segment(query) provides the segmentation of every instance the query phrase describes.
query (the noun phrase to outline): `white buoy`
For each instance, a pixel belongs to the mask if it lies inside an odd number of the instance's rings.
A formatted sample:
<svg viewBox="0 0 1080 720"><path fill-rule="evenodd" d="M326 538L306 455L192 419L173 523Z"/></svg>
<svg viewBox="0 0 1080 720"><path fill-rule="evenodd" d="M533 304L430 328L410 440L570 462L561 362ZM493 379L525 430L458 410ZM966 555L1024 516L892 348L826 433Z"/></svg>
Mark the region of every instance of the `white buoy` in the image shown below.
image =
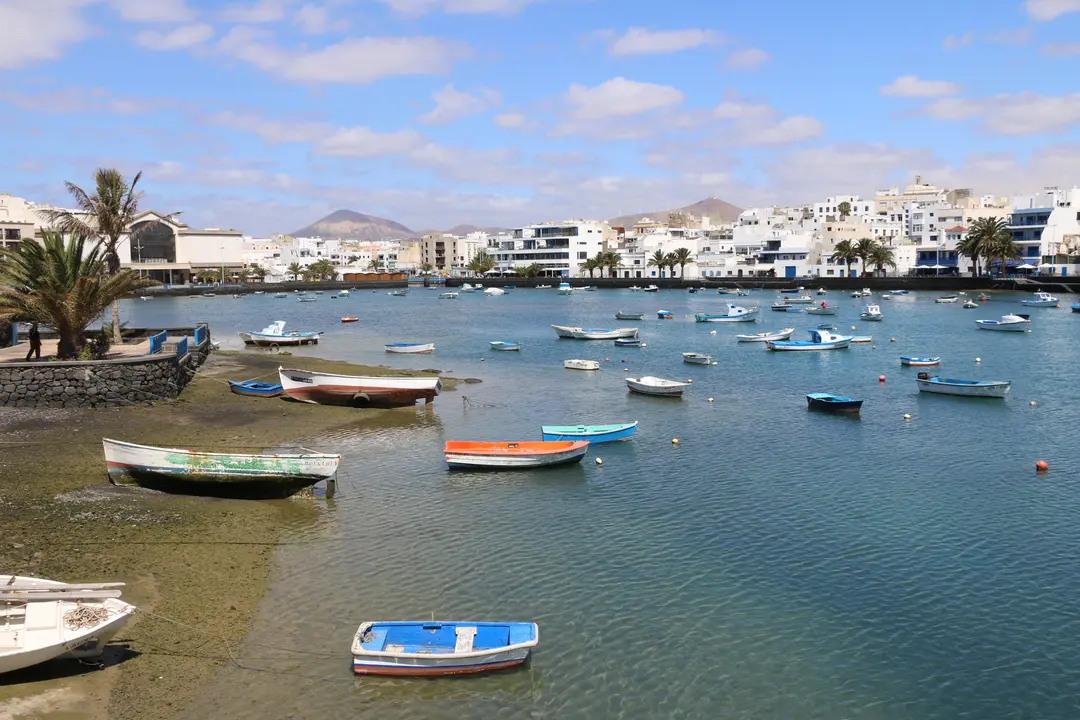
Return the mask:
<svg viewBox="0 0 1080 720"><path fill-rule="evenodd" d="M687 382L688 384L692 384L693 380L692 379L688 379Z"/></svg>
<svg viewBox="0 0 1080 720"><path fill-rule="evenodd" d="M715 400L711 397L709 397L707 401L710 403L711 403Z"/></svg>
<svg viewBox="0 0 1080 720"><path fill-rule="evenodd" d="M679 439L677 438L673 438L671 442L673 443L671 444L678 445L679 443Z"/></svg>
<svg viewBox="0 0 1080 720"><path fill-rule="evenodd" d="M712 330L710 333L710 334L714 335L718 332L716 330Z"/></svg>
<svg viewBox="0 0 1080 720"><path fill-rule="evenodd" d="M981 363L981 357L977 357L974 362Z"/></svg>
<svg viewBox="0 0 1080 720"><path fill-rule="evenodd" d="M911 417L911 415L910 414L906 414L903 416L906 421L910 421Z"/></svg>
<svg viewBox="0 0 1080 720"><path fill-rule="evenodd" d="M717 366L718 364L718 362L717 361L713 361L712 364L713 366Z"/></svg>
<svg viewBox="0 0 1080 720"><path fill-rule="evenodd" d="M1037 405L1036 401L1033 400L1029 402L1031 407L1035 407Z"/></svg>
<svg viewBox="0 0 1080 720"><path fill-rule="evenodd" d="M603 464L603 460L599 457L595 459L595 464L597 465L601 465Z"/></svg>

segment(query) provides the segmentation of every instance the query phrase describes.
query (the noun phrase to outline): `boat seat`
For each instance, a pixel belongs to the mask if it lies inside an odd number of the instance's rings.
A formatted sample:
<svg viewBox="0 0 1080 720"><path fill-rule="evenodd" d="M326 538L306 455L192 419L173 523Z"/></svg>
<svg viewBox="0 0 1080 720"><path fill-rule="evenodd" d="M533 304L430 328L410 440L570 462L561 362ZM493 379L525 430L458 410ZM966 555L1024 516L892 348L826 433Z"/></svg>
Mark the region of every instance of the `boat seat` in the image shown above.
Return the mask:
<svg viewBox="0 0 1080 720"><path fill-rule="evenodd" d="M29 602L26 607L26 611L24 623L27 630L35 630L50 629L58 626L58 619L59 603L53 602Z"/></svg>
<svg viewBox="0 0 1080 720"><path fill-rule="evenodd" d="M456 628L456 641L454 653L467 653L472 651L477 628L473 626L460 626Z"/></svg>
<svg viewBox="0 0 1080 720"><path fill-rule="evenodd" d="M7 650L22 648L22 639L23 633L19 630L0 629L0 651Z"/></svg>

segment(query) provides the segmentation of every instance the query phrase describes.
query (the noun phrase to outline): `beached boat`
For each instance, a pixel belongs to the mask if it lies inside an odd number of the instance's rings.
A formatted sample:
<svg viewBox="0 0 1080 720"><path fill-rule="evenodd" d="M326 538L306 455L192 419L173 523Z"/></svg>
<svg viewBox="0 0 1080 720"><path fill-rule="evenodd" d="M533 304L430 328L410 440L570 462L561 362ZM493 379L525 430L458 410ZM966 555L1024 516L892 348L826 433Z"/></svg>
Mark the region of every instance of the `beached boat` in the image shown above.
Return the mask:
<svg viewBox="0 0 1080 720"><path fill-rule="evenodd" d="M639 339L635 338L621 338L614 341L615 346L620 347L635 347L637 348L646 347L646 343Z"/></svg>
<svg viewBox="0 0 1080 720"><path fill-rule="evenodd" d="M541 426L543 441L587 441L593 444L598 444L629 439L636 431L639 422L635 421L631 423L604 425L554 426Z"/></svg>
<svg viewBox="0 0 1080 720"><path fill-rule="evenodd" d="M806 313L814 315L837 315L837 308L834 306L828 306L826 302L822 302L820 306L806 308Z"/></svg>
<svg viewBox="0 0 1080 720"><path fill-rule="evenodd" d="M704 353L692 352L683 352L682 357L684 363L706 365L710 365L712 362L712 356Z"/></svg>
<svg viewBox="0 0 1080 720"><path fill-rule="evenodd" d="M521 347L519 343L504 341L492 341L488 343L492 350L499 351L519 351Z"/></svg>
<svg viewBox="0 0 1080 720"><path fill-rule="evenodd" d="M458 299L460 293L452 291L445 292L439 293L438 298L441 299Z"/></svg>
<svg viewBox="0 0 1080 720"><path fill-rule="evenodd" d="M726 312L720 313L699 313L695 314L695 321L701 323L728 322L755 322L758 314L758 306L748 308L729 303L726 307Z"/></svg>
<svg viewBox="0 0 1080 720"><path fill-rule="evenodd" d="M811 393L806 396L809 409L831 412L859 413L860 412L863 401L848 397L825 393Z"/></svg>
<svg viewBox="0 0 1080 720"><path fill-rule="evenodd" d="M354 323L359 321L359 317L349 316L342 316L340 320L341 323Z"/></svg>
<svg viewBox="0 0 1080 720"><path fill-rule="evenodd" d="M503 669L523 664L538 641L538 629L535 623L507 622L451 622L417 621L413 622L364 622L359 628L352 641L353 671L359 675L426 676L468 674Z"/></svg>
<svg viewBox="0 0 1080 720"><path fill-rule="evenodd" d="M0 575L0 675L57 659L82 660L101 656L105 646L127 621L136 608L120 599L124 583L113 582L103 583L71 584L27 576ZM16 713L11 717L24 717L18 708L10 708Z"/></svg>
<svg viewBox="0 0 1080 720"><path fill-rule="evenodd" d="M564 369L582 370L591 371L596 370L600 370L600 363L597 361L582 359L569 359L563 362Z"/></svg>
<svg viewBox="0 0 1080 720"><path fill-rule="evenodd" d="M651 376L644 376L637 378L624 378L630 391L643 394L668 397L681 397L685 388L689 387L690 383L669 380Z"/></svg>
<svg viewBox="0 0 1080 720"><path fill-rule="evenodd" d="M984 381L931 377L926 373L920 372L916 380L919 390L923 392L973 397L1004 398L1011 388L1011 381Z"/></svg>
<svg viewBox="0 0 1080 720"><path fill-rule="evenodd" d="M644 313L626 313L620 311L615 314L615 319L620 320L632 320L641 321L644 317Z"/></svg>
<svg viewBox="0 0 1080 720"><path fill-rule="evenodd" d="M1030 321L1028 317L1017 314L1006 314L999 320L979 320L975 321L978 328L985 330L1013 332L1026 332L1030 325Z"/></svg>
<svg viewBox="0 0 1080 720"><path fill-rule="evenodd" d="M392 343L383 345L386 353L407 354L429 354L434 352L435 348L435 343Z"/></svg>
<svg viewBox="0 0 1080 720"><path fill-rule="evenodd" d="M810 341L793 341L789 340L777 341L766 341L767 349L775 351L813 351L846 349L852 340L852 336L835 335L829 331L825 330L812 329L808 331L810 337Z"/></svg>
<svg viewBox="0 0 1080 720"><path fill-rule="evenodd" d="M659 287L654 284L651 284L644 288L643 289L644 292L657 292L659 291Z"/></svg>
<svg viewBox="0 0 1080 720"><path fill-rule="evenodd" d="M258 397L275 397L279 396L284 392L280 384L252 381L241 381L229 380L228 383L232 392L240 395Z"/></svg>
<svg viewBox="0 0 1080 720"><path fill-rule="evenodd" d="M340 455L316 453L294 454L250 454L201 452L141 445L104 438L103 443L110 481L117 485L136 485L169 492L217 496L265 497L286 497L318 482L333 477L339 467Z"/></svg>
<svg viewBox="0 0 1080 720"><path fill-rule="evenodd" d="M1032 299L1020 300L1021 304L1030 307L1059 307L1059 299L1045 292L1035 292Z"/></svg>
<svg viewBox="0 0 1080 720"><path fill-rule="evenodd" d="M658 319L674 319L674 314L670 311L665 309L657 310Z"/></svg>
<svg viewBox="0 0 1080 720"><path fill-rule="evenodd" d="M875 304L868 304L860 314L860 319L867 321L882 321L884 317L880 310L880 306Z"/></svg>
<svg viewBox="0 0 1080 720"><path fill-rule="evenodd" d="M491 469L512 469L533 468L579 462L588 453L589 441L545 441L499 442L447 441L444 448L446 461L450 468Z"/></svg>
<svg viewBox="0 0 1080 720"><path fill-rule="evenodd" d="M935 299L935 303L941 304L952 303L956 303L958 299L958 295L945 295L947 296L942 296Z"/></svg>
<svg viewBox="0 0 1080 720"><path fill-rule="evenodd" d="M563 295L569 295L573 293L573 287L568 283L564 282L558 284L558 294Z"/></svg>
<svg viewBox="0 0 1080 720"><path fill-rule="evenodd" d="M312 344L317 344L322 333L310 331L306 332L291 331L285 332L286 321L275 321L261 331L239 332L238 334L245 343L264 347L275 346L286 346Z"/></svg>
<svg viewBox="0 0 1080 720"><path fill-rule="evenodd" d="M940 364L941 360L940 356L900 356L901 365L906 366L918 367L929 366L936 366Z"/></svg>
<svg viewBox="0 0 1080 720"><path fill-rule="evenodd" d="M738 342L744 342L748 343L757 342L765 342L777 340L785 340L791 337L795 328L785 328L778 332L764 332L753 334L742 334L734 336Z"/></svg>
<svg viewBox="0 0 1080 720"><path fill-rule="evenodd" d="M366 405L411 405L421 399L430 402L442 391L441 380L436 376L357 376L315 372L296 369L279 368L279 376L285 394L295 400L315 404L355 406Z"/></svg>

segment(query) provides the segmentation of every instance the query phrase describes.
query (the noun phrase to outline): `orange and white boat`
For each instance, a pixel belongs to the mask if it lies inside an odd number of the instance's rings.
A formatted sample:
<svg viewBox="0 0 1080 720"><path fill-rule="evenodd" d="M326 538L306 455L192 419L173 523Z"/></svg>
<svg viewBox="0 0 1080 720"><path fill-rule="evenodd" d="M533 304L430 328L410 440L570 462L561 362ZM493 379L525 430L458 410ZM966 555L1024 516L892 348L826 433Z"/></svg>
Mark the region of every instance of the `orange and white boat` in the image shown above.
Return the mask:
<svg viewBox="0 0 1080 720"><path fill-rule="evenodd" d="M530 468L579 462L587 454L589 441L483 442L461 441L447 441L444 450L447 462L450 468L495 469L507 469Z"/></svg>
<svg viewBox="0 0 1080 720"><path fill-rule="evenodd" d="M358 322L359 318L350 316L344 316L340 319L342 323L353 323Z"/></svg>

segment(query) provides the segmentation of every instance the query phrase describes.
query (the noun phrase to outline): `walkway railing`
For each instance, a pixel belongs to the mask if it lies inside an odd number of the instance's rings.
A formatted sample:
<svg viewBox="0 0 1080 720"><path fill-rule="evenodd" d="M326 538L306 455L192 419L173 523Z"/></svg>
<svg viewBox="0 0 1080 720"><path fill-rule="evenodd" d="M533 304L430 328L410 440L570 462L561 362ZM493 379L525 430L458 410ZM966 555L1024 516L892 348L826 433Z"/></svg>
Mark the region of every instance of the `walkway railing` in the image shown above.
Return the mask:
<svg viewBox="0 0 1080 720"><path fill-rule="evenodd" d="M176 347L177 357L181 358L185 357L188 353L188 339L185 335L182 339L178 341Z"/></svg>
<svg viewBox="0 0 1080 720"><path fill-rule="evenodd" d="M150 355L158 354L162 349L167 337L167 331L164 330L150 337Z"/></svg>
<svg viewBox="0 0 1080 720"><path fill-rule="evenodd" d="M197 348L199 347L206 341L208 329L206 325L199 325L194 328L194 342Z"/></svg>

